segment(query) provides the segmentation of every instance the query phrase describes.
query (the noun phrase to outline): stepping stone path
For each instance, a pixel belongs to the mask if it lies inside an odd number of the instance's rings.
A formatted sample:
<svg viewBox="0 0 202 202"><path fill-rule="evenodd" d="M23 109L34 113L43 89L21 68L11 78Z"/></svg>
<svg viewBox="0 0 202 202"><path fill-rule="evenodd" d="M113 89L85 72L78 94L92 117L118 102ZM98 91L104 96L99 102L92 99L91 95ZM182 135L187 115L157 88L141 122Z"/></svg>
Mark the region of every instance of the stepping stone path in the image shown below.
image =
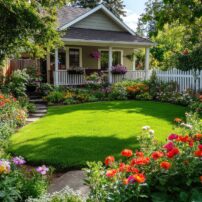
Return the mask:
<svg viewBox="0 0 202 202"><path fill-rule="evenodd" d="M89 192L89 188L88 186L84 184L84 180L85 176L84 177L84 172L80 170L76 170L78 171L70 171L64 174L59 177L53 179L51 184L49 187L48 191L50 194L56 192L63 190L64 188L68 186L70 188L74 191L80 193L81 196L86 197L88 196Z"/></svg>
<svg viewBox="0 0 202 202"><path fill-rule="evenodd" d="M28 124L34 122L38 120L42 117L47 113L47 107L46 102L45 102L38 96L31 96L30 98L30 102L35 104L36 106L36 111L32 113L29 114L29 116L26 121L27 123Z"/></svg>
<svg viewBox="0 0 202 202"><path fill-rule="evenodd" d="M86 185L84 185L84 172L80 170L76 170L78 171L70 171L58 177L54 177L49 187L48 192L51 193L60 191L67 187L71 188L72 190L81 194L81 196L86 197L88 197L87 196L89 192L89 187ZM47 106L46 102L43 101L42 98L36 95L37 96L33 95L35 96L30 96L30 102L35 104L36 106L36 111L32 113L29 114L29 116L26 121L27 123L28 124L29 124L38 120L44 116L47 112Z"/></svg>

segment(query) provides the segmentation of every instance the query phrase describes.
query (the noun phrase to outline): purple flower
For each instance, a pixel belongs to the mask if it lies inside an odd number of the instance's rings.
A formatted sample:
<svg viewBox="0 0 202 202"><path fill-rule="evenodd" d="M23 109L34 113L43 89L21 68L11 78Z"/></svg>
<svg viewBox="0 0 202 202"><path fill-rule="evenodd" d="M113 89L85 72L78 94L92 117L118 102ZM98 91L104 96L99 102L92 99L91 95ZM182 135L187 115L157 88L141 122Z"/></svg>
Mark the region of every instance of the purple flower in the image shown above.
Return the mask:
<svg viewBox="0 0 202 202"><path fill-rule="evenodd" d="M168 138L168 140L173 140L178 138L178 135L174 134L171 134Z"/></svg>
<svg viewBox="0 0 202 202"><path fill-rule="evenodd" d="M101 55L100 56L100 52L98 51L93 51L90 55L91 57L97 60L99 60Z"/></svg>
<svg viewBox="0 0 202 202"><path fill-rule="evenodd" d="M128 177L128 182L131 183L135 183L135 179L133 175L132 175Z"/></svg>
<svg viewBox="0 0 202 202"><path fill-rule="evenodd" d="M44 165L39 167L38 168L37 166L36 171L42 175L46 175L46 174L49 170L49 168Z"/></svg>
<svg viewBox="0 0 202 202"><path fill-rule="evenodd" d="M22 165L26 163L26 162L23 157L19 156L20 157L14 157L12 160L15 165Z"/></svg>
<svg viewBox="0 0 202 202"><path fill-rule="evenodd" d="M127 72L127 68L124 66L119 64L117 65L112 67L112 73L115 74L125 74Z"/></svg>

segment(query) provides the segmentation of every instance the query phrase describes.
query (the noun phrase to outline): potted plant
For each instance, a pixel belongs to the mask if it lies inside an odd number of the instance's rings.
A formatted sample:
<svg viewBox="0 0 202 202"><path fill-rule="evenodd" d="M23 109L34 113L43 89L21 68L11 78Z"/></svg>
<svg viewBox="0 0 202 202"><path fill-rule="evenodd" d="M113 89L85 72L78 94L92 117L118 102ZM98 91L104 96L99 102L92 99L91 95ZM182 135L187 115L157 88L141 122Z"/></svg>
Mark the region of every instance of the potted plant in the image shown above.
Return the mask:
<svg viewBox="0 0 202 202"><path fill-rule="evenodd" d="M120 64L117 65L112 67L112 71L111 69L112 74L119 74L123 75L127 73L127 68L124 66Z"/></svg>

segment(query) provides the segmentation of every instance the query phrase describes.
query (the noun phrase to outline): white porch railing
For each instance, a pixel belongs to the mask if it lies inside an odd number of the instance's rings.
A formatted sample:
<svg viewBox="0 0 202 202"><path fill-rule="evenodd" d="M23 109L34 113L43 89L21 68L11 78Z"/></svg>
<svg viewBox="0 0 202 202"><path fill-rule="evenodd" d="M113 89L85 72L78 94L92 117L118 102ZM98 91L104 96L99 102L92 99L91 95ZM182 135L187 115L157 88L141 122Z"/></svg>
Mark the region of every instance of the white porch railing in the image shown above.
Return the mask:
<svg viewBox="0 0 202 202"><path fill-rule="evenodd" d="M57 85L71 86L82 85L86 83L85 76L85 74L71 74L66 70L57 70L59 71L54 71L54 84ZM117 74L112 74L112 83L121 82L119 81L126 80L137 80L135 79L145 80L146 76L146 72L143 70L137 70L135 71L128 71L125 75Z"/></svg>
<svg viewBox="0 0 202 202"><path fill-rule="evenodd" d="M54 71L54 81L56 81L58 82L54 84L57 85L66 85L64 86L68 85L72 86L77 85L81 85L85 84L85 75L83 74L69 74L67 70L59 70L57 71L58 72ZM57 75L57 80L56 78Z"/></svg>

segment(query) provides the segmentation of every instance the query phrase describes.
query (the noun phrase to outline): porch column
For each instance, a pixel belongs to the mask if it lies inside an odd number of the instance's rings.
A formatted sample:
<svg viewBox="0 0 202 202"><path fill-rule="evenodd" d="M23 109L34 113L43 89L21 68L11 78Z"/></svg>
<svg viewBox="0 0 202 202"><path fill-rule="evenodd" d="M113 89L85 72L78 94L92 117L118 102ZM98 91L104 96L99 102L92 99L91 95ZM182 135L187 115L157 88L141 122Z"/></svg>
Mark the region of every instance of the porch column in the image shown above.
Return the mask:
<svg viewBox="0 0 202 202"><path fill-rule="evenodd" d="M109 58L108 65L108 69L109 73L108 71L109 81L110 85L112 82L112 75L111 71L112 67L112 61L113 63L112 59L113 61L112 52L112 47L109 47Z"/></svg>
<svg viewBox="0 0 202 202"><path fill-rule="evenodd" d="M149 58L150 50L151 49L147 48L145 50L145 71L146 75L145 73L145 78L146 80L149 79Z"/></svg>
<svg viewBox="0 0 202 202"><path fill-rule="evenodd" d="M47 53L46 62L47 78L47 83L50 83L50 69L51 71L50 64L50 53Z"/></svg>
<svg viewBox="0 0 202 202"><path fill-rule="evenodd" d="M133 66L132 70L135 71L136 69L136 65L135 67L136 63L136 57L135 52L136 54L136 49L134 49L133 54Z"/></svg>
<svg viewBox="0 0 202 202"><path fill-rule="evenodd" d="M69 67L69 47L66 47L65 50L65 62L66 68L68 71Z"/></svg>
<svg viewBox="0 0 202 202"><path fill-rule="evenodd" d="M54 83L55 86L58 86L58 49L55 49L55 70Z"/></svg>

